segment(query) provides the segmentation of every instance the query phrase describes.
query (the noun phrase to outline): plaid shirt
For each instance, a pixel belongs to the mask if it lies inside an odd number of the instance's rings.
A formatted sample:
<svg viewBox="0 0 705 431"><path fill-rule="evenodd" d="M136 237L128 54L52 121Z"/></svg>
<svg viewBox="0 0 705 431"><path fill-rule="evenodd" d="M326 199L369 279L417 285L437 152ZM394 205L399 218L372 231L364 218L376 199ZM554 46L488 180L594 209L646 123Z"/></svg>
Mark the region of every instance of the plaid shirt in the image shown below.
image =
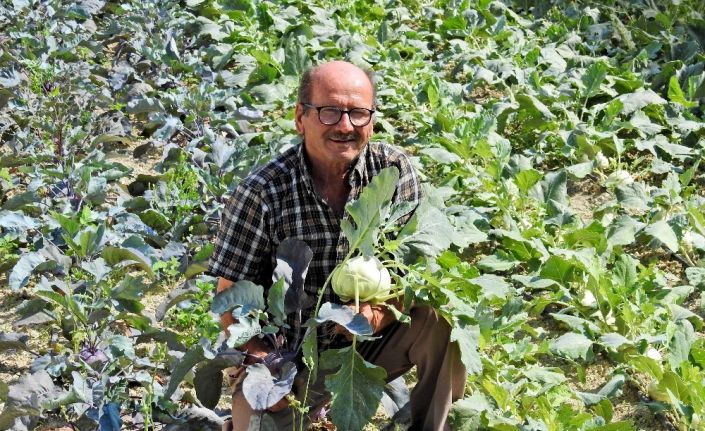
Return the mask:
<svg viewBox="0 0 705 431"><path fill-rule="evenodd" d="M272 273L276 263L276 249L285 238L295 238L305 241L314 253L304 284L305 291L314 298L330 273L349 251L349 245L340 228L341 221L315 191L302 145L287 150L265 165L255 170L239 184L224 210L209 267L209 274L233 281L246 279L265 287L265 291L272 283ZM405 154L389 145L369 142L348 175L351 189L347 202L358 199L362 189L384 168L395 165L400 171L400 177L392 202L408 201L416 204L422 195L419 179L408 158ZM282 331L289 344L300 331L300 325L310 318L314 310L310 308L302 311L301 322L293 316L288 316L287 323L290 327ZM340 303L339 297L329 287L324 294L324 301Z"/></svg>

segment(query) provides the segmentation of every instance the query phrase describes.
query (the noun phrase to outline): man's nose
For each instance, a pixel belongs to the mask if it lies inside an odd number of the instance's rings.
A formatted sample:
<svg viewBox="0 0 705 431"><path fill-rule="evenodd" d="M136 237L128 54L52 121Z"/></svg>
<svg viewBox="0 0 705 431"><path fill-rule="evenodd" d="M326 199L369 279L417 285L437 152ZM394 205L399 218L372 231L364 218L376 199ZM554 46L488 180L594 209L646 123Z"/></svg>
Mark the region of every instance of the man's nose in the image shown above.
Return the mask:
<svg viewBox="0 0 705 431"><path fill-rule="evenodd" d="M338 123L335 125L337 129L343 131L350 132L354 131L354 127L350 119L350 113L348 112L342 112L341 117Z"/></svg>

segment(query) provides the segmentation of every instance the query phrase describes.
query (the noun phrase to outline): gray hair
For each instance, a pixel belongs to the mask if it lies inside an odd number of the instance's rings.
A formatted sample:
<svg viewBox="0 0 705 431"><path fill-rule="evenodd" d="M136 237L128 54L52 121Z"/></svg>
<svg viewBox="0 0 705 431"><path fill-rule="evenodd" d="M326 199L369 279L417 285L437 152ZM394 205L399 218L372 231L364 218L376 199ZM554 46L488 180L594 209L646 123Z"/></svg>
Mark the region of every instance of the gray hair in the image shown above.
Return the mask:
<svg viewBox="0 0 705 431"><path fill-rule="evenodd" d="M305 70L301 77L298 92L298 103L310 103L313 89L313 76L319 66L314 66ZM375 73L371 68L360 68L368 78L373 90L373 110L377 104L376 96L377 97Z"/></svg>

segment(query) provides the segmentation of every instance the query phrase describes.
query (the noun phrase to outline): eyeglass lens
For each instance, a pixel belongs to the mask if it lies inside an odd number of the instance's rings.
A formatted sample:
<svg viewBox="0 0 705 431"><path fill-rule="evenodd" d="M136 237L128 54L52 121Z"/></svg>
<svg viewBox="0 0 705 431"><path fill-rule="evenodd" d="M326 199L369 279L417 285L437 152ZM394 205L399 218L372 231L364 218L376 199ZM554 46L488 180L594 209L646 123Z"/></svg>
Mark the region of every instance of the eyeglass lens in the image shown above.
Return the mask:
<svg viewBox="0 0 705 431"><path fill-rule="evenodd" d="M319 110L319 119L323 124L330 125L338 123L342 117L343 111L335 107L324 107ZM355 126L364 126L369 122L372 114L367 109L354 108L348 112L350 122Z"/></svg>

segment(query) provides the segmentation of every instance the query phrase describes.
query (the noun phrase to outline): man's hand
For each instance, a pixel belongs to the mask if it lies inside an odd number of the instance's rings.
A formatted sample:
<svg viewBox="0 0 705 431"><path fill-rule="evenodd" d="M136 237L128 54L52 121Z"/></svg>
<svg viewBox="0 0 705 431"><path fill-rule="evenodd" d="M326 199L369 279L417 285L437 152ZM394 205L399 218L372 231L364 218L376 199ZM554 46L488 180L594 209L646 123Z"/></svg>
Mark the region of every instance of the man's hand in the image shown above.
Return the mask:
<svg viewBox="0 0 705 431"><path fill-rule="evenodd" d="M360 308L358 312L362 314L368 321L373 330L373 334L377 334L397 319L394 314L385 304L379 304L375 305L365 302L360 303ZM352 335L343 327L339 325L336 325L336 332L344 335L348 340L352 340ZM354 304L347 304L354 310L355 310Z"/></svg>
<svg viewBox="0 0 705 431"><path fill-rule="evenodd" d="M384 305L374 305L365 302L360 304L359 313L363 314L370 324L373 330L373 334L377 334L385 328L395 320L394 314Z"/></svg>

